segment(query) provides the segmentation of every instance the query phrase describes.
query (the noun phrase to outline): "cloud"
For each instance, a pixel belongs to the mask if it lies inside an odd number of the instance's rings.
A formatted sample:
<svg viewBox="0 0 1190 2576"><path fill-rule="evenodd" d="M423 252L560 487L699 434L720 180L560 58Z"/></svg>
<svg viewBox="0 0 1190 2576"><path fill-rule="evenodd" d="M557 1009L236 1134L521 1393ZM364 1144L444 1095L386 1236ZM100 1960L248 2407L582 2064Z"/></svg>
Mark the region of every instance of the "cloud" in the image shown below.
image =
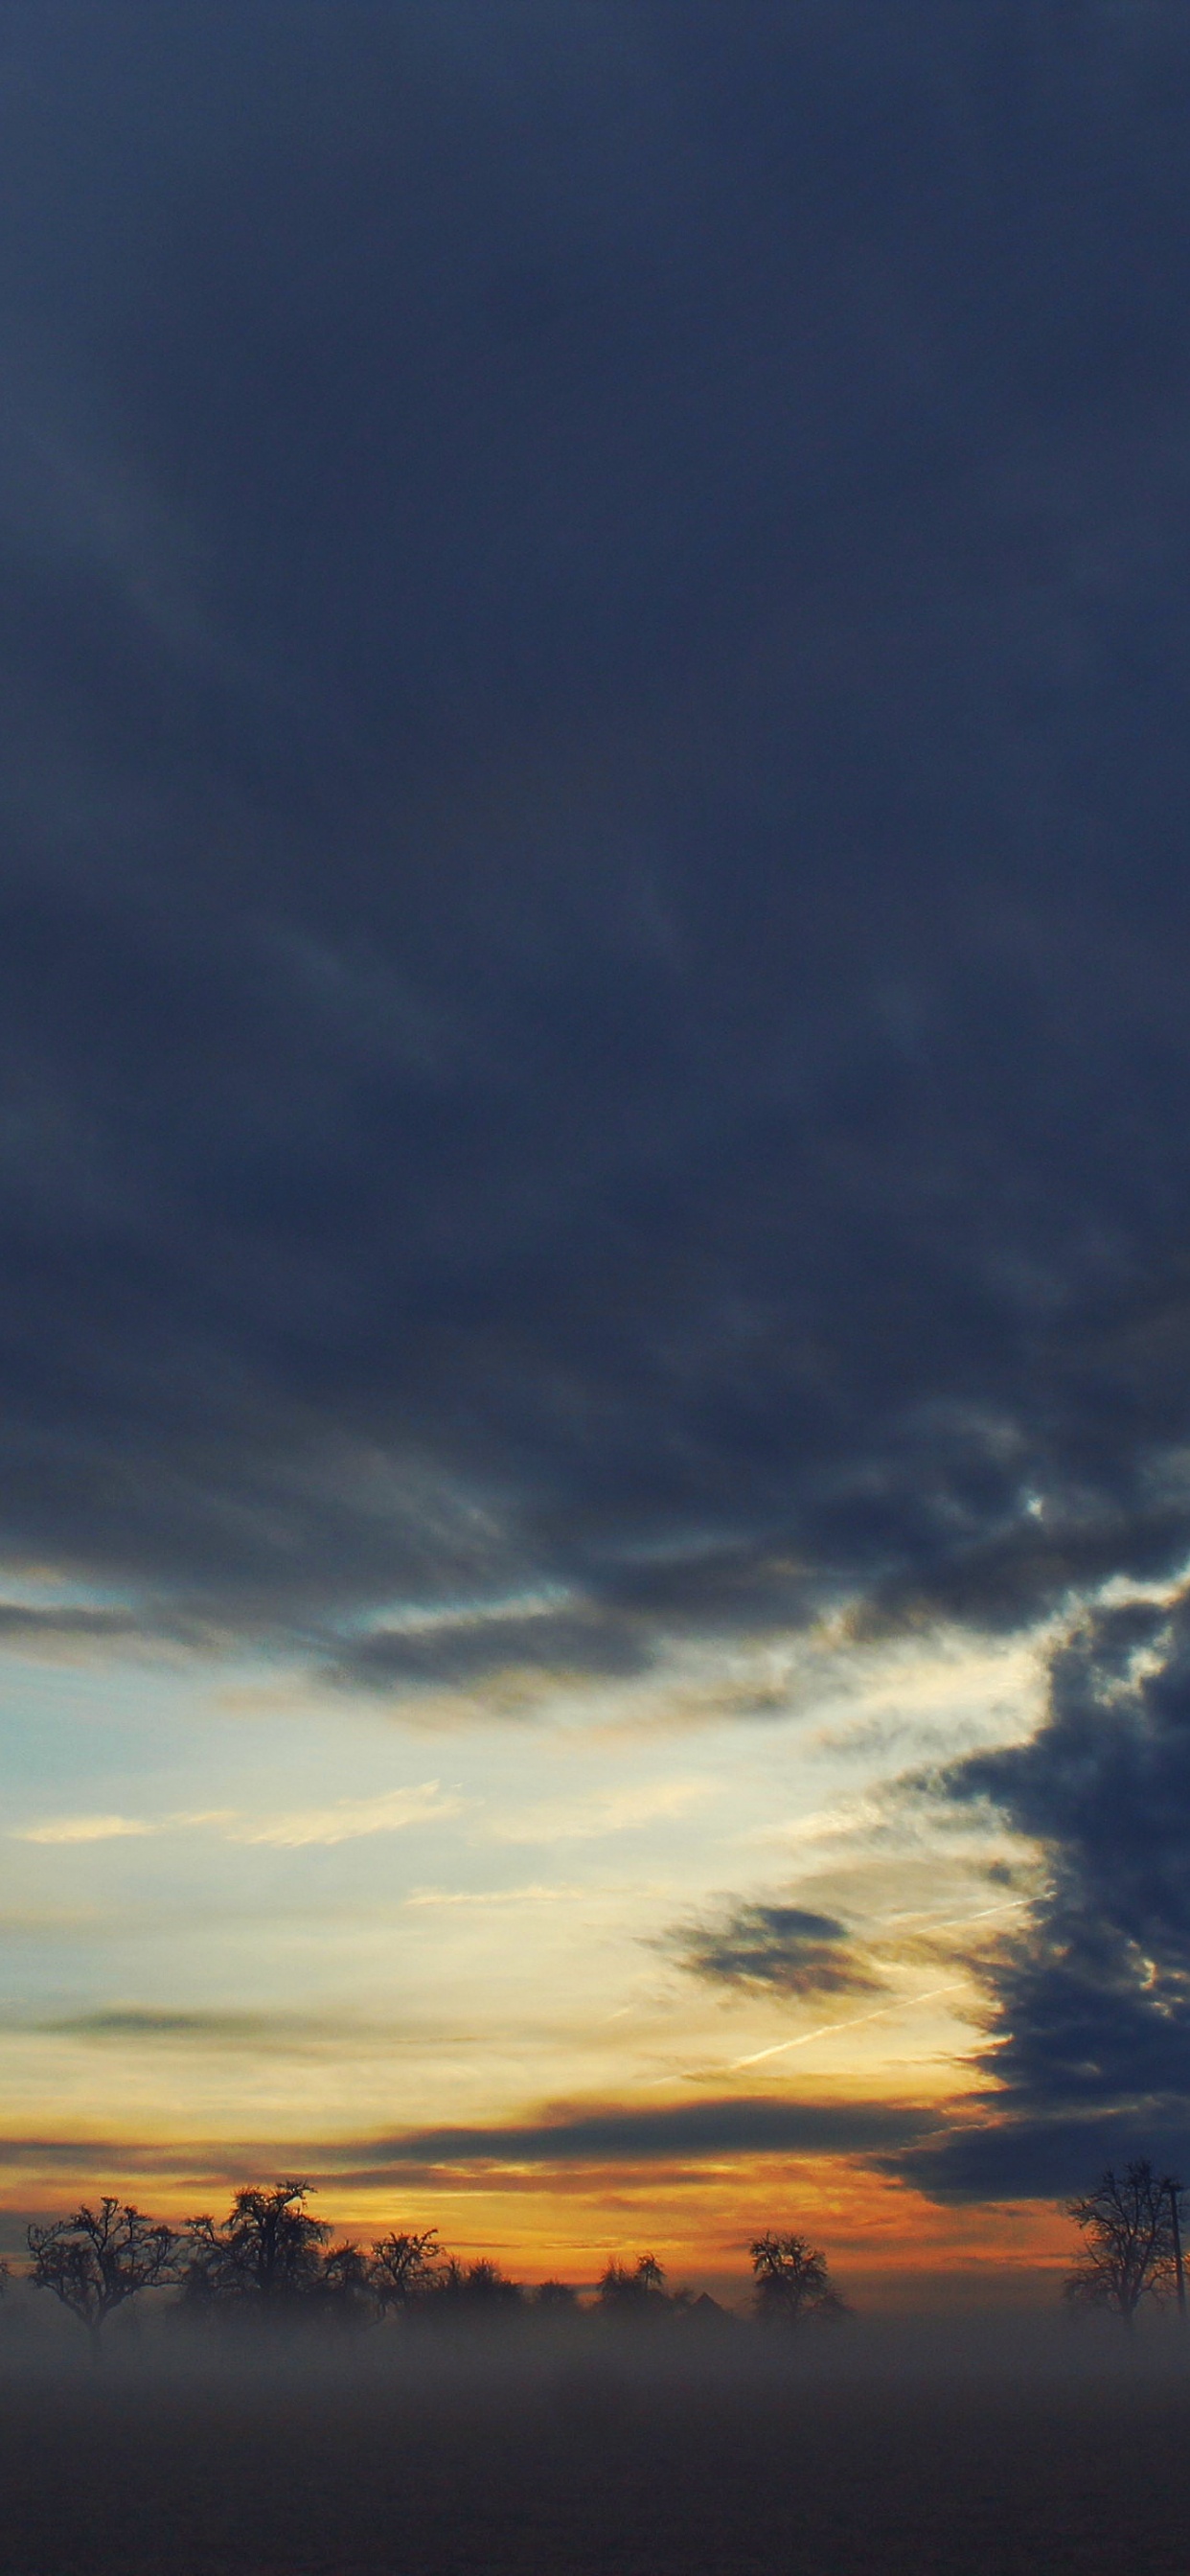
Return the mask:
<svg viewBox="0 0 1190 2576"><path fill-rule="evenodd" d="M420 1889L409 1894L403 1901L410 1908L492 1908L515 1907L523 1905L589 1902L591 1891L586 1885L559 1886L531 1883L520 1887L493 1890L473 1889L454 1890Z"/></svg>
<svg viewBox="0 0 1190 2576"><path fill-rule="evenodd" d="M1190 2089L1190 1604L1183 1594L1172 1603L1132 1602L1091 1614L1053 1658L1048 1717L1030 1743L974 1756L946 1775L948 1793L961 1803L986 1802L1042 1848L1047 1884L1024 1932L1005 1941L988 1969L994 2006L987 2062L1001 2084L1032 2107L1107 2104Z"/></svg>
<svg viewBox="0 0 1190 2576"><path fill-rule="evenodd" d="M326 2051L339 2055L378 2055L409 2036L408 2026L296 2011L228 2008L194 2009L154 2006L116 2005L36 2018L16 2014L0 2017L0 2026L15 2033L73 2039L120 2048L138 2044L221 2054L227 2051L270 2056ZM459 2032L418 2031L420 2044L459 2045Z"/></svg>
<svg viewBox="0 0 1190 2576"><path fill-rule="evenodd" d="M1120 1573L1149 1578L1190 1559L1190 1280L1178 1224L1190 1187L1183 822L1188 800L1184 330L1190 237L1181 125L1188 38L1177 12L1111 10L1054 27L1026 13L996 33L932 0L841 14L644 1L625 12L290 13L248 0L233 13L114 14L21 13L0 118L23 280L2 324L7 826L1 887L0 1462L7 1554L105 1588L103 1613L0 1613L10 1643L281 1645L344 1686L396 1696L486 1688L509 1711L546 1678L630 1679L684 1638L773 1634L851 1604L858 1635L950 1619L1008 1631Z"/></svg>
<svg viewBox="0 0 1190 2576"><path fill-rule="evenodd" d="M865 2154L913 2139L930 2125L930 2114L899 2104L798 2102L740 2097L651 2108L561 2109L535 2122L498 2126L462 2126L412 2132L352 2145L336 2151L364 2165L554 2164L572 2162L644 2163L774 2154Z"/></svg>
<svg viewBox="0 0 1190 2576"><path fill-rule="evenodd" d="M1103 2137L1171 2137L1190 2105L1186 1607L1118 1600L1190 1565L1190 1155L1186 347L1190 205L1183 132L1190 31L1174 10L981 13L907 0L868 13L638 0L631 11L375 11L93 12L70 4L13 21L0 117L22 291L0 301L0 672L6 807L0 879L0 1484L4 1515L0 1643L12 1653L282 1655L335 1689L444 1716L461 1696L514 1722L568 1690L619 1694L663 1674L705 1714L706 1641L760 1648L830 1618L843 1650L946 1623L1007 1636L1111 1594L1060 1651L1036 1742L948 1767L891 1817L836 1803L786 1829L804 1842L935 1834L984 1808L1042 1852L1047 1892L982 1955L989 2019L962 2128L911 2145L930 2188L1045 2186ZM846 1993L873 1970L835 1917L751 1897L679 1933L691 1971L723 1990ZM433 1784L257 1816L64 1815L20 1829L47 1846L206 1830L263 1850L330 1846L456 1812ZM635 1803L541 1804L507 1828L523 1841L632 1830L683 1812L647 1785ZM786 1709L734 1679L722 1705Z"/></svg>
<svg viewBox="0 0 1190 2576"><path fill-rule="evenodd" d="M0 2137L0 2165L33 2166L46 2165L76 2168L88 2174L117 2166L140 2171L157 2169L157 2160L153 2149L137 2143L94 2138L44 2138L33 2136ZM180 2162L175 2152L171 2160L175 2166Z"/></svg>
<svg viewBox="0 0 1190 2576"><path fill-rule="evenodd" d="M53 1819L37 1825L14 1830L13 1839L39 1844L58 1845L87 1844L114 1839L144 1836L159 1830L153 1823L116 1814L95 1814Z"/></svg>
<svg viewBox="0 0 1190 2576"><path fill-rule="evenodd" d="M703 1778L669 1778L633 1785L618 1791L589 1794L580 1803L553 1801L531 1806L515 1814L494 1819L485 1827L485 1838L515 1843L550 1843L558 1841L598 1839L682 1818L716 1795L716 1782Z"/></svg>
<svg viewBox="0 0 1190 2576"><path fill-rule="evenodd" d="M0 1602L0 1648L33 1660L90 1664L117 1656L175 1660L180 1656L217 1656L226 1653L240 1632L213 1606L149 1599L138 1589L138 1597L118 1607L50 1601L43 1604L18 1599Z"/></svg>
<svg viewBox="0 0 1190 2576"><path fill-rule="evenodd" d="M1153 2103L1119 2114L1033 2119L1025 2117L967 2123L888 2156L877 2154L875 2164L909 2182L933 2201L958 2204L1064 2199L1084 2194L1107 2168L1144 2156L1162 2170L1182 2168L1188 2127L1184 2102L1167 2104Z"/></svg>
<svg viewBox="0 0 1190 2576"><path fill-rule="evenodd" d="M11 2028L32 2030L43 2036L60 2036L121 2045L133 2041L222 2049L226 2047L283 2050L316 2040L343 2037L342 2026L297 2015L231 2010L199 2010L124 2006L96 2009L34 2021L13 2021Z"/></svg>
<svg viewBox="0 0 1190 2576"><path fill-rule="evenodd" d="M292 1849L315 1845L329 1846L374 1834L399 1831L421 1822L451 1818L461 1812L462 1801L441 1792L435 1780L414 1788L400 1789L364 1799L342 1799L322 1808L295 1810L262 1820L243 1820L230 1829L229 1839L249 1845Z"/></svg>
<svg viewBox="0 0 1190 2576"><path fill-rule="evenodd" d="M287 2161L327 2187L355 2182L372 2188L389 2176L403 2186L413 2175L507 2167L666 2166L746 2161L756 2157L855 2157L868 2160L908 2151L913 2141L928 2135L937 2114L913 2105L777 2100L762 2095L644 2109L624 2105L559 2106L535 2121L503 2125L458 2125L371 2138L289 2140ZM0 2166L69 2170L82 2176L152 2173L218 2181L230 2190L247 2176L269 2178L277 2168L277 2147L256 2140L157 2145L108 2137L15 2135L0 2139Z"/></svg>
<svg viewBox="0 0 1190 2576"><path fill-rule="evenodd" d="M35 1826L13 1829L13 1839L49 1845L86 1844L128 1836L143 1836L216 1827L230 1843L293 1849L315 1845L332 1845L378 1833L400 1831L424 1821L447 1819L461 1812L462 1801L440 1790L437 1780L402 1788L361 1799L342 1798L322 1806L255 1818L230 1809L175 1812L155 1819L134 1819L116 1815L87 1815L49 1820Z"/></svg>
<svg viewBox="0 0 1190 2576"><path fill-rule="evenodd" d="M951 2137L914 2151L904 2170L940 2196L1041 2196L1078 2187L1114 2154L1180 2154L1190 2128L1190 1600L1184 1591L1167 1600L1126 1599L1088 1614L1053 1654L1046 1720L1028 1743L976 1754L951 1767L936 1785L962 1809L985 1808L1039 1848L1043 1886L1020 1923L971 1960L986 1989L986 2029L978 2062L986 2084Z"/></svg>
<svg viewBox="0 0 1190 2576"><path fill-rule="evenodd" d="M389 1694L403 1690L467 1686L525 1673L562 1678L630 1677L647 1668L652 1659L648 1637L590 1603L569 1610L503 1614L496 1604L482 1617L469 1610L454 1620L444 1617L397 1629L378 1627L336 1649L326 1668L326 1678L340 1686L373 1689Z"/></svg>
<svg viewBox="0 0 1190 2576"><path fill-rule="evenodd" d="M133 1614L125 1611L74 1606L40 1607L23 1602L0 1602L0 1639L16 1644L44 1642L67 1644L75 1641L124 1640L137 1633L139 1624Z"/></svg>
<svg viewBox="0 0 1190 2576"><path fill-rule="evenodd" d="M665 1946L683 1968L708 1983L801 1996L875 1991L880 1982L854 1948L844 1923L785 1903L742 1902L720 1920L679 1926L665 1937Z"/></svg>

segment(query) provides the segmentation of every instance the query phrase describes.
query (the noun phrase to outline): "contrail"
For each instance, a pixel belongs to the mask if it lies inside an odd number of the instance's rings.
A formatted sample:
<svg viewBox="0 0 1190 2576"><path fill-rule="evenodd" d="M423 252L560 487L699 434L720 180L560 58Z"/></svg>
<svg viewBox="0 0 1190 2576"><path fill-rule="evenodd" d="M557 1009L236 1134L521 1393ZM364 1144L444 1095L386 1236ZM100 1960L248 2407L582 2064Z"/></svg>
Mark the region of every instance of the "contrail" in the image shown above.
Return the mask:
<svg viewBox="0 0 1190 2576"><path fill-rule="evenodd" d="M939 1930L962 1928L966 1924L1011 1911L1027 1910L1031 1900L1020 1899L1000 1903L955 1917L941 1918L929 1909L925 1909L907 1913L894 1913L876 1920L884 1926L917 1922L931 1923Z"/></svg>
<svg viewBox="0 0 1190 2576"><path fill-rule="evenodd" d="M810 2043L820 2037L865 2024L887 2015L965 1987L968 1980L959 1979L917 1995L903 1996L863 2014L817 2027L788 2040L749 2054L729 2063L728 2071L737 2071Z"/></svg>

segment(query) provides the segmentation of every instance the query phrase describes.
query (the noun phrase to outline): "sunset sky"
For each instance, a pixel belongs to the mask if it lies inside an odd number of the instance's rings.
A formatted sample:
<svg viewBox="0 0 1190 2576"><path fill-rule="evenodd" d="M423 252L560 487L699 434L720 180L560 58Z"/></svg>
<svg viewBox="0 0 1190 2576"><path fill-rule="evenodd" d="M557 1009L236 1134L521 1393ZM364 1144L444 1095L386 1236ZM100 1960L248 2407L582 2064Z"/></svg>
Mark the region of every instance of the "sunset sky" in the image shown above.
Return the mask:
<svg viewBox="0 0 1190 2576"><path fill-rule="evenodd" d="M1118 2156L1190 2157L1190 171L1190 20L1165 0L880 0L174 0L8 0L0 22L0 521L4 824L0 953L0 1627L3 2235L109 2187L169 2216L222 2205L241 2180L309 2175L322 2213L362 2236L407 2219L535 2278L652 2246L682 2279L728 2280L758 2226L804 2225L863 2296L1001 2295L1068 2248L1060 2203Z"/></svg>

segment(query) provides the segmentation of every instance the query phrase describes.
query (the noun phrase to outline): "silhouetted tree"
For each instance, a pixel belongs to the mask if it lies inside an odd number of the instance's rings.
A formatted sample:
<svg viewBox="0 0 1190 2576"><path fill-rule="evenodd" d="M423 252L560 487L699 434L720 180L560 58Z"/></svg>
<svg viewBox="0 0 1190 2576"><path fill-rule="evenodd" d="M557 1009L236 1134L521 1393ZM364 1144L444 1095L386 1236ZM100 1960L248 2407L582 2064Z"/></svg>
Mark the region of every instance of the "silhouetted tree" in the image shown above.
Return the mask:
<svg viewBox="0 0 1190 2576"><path fill-rule="evenodd" d="M218 2225L206 2215L188 2221L188 2254L183 2295L190 2306L227 2302L274 2315L320 2288L323 2275L322 2249L330 2229L310 2216L305 2206L311 2186L301 2180L288 2179L269 2189L248 2187L237 2192L228 2218Z"/></svg>
<svg viewBox="0 0 1190 2576"><path fill-rule="evenodd" d="M557 2279L546 2279L538 2285L532 2295L532 2304L537 2311L553 2318L559 2318L576 2313L578 2309L578 2293L572 2285Z"/></svg>
<svg viewBox="0 0 1190 2576"><path fill-rule="evenodd" d="M1109 2168L1091 2193L1066 2203L1067 2213L1084 2234L1083 2252L1064 2286L1064 2296L1073 2309L1104 2309L1119 2316L1130 2331L1142 2300L1161 2301L1177 2292L1173 2217L1169 2182L1156 2176L1147 2159L1129 2162L1122 2177Z"/></svg>
<svg viewBox="0 0 1190 2576"><path fill-rule="evenodd" d="M430 2294L431 2308L441 2316L456 2315L476 2320L506 2315L523 2304L523 2294L519 2285L507 2277L495 2263L482 2258L465 2265L451 2257L438 2269Z"/></svg>
<svg viewBox="0 0 1190 2576"><path fill-rule="evenodd" d="M607 2265L597 2287L597 2303L601 2313L631 2321L654 2314L668 2305L664 2290L665 2271L650 2252L639 2256L632 2269L613 2259Z"/></svg>
<svg viewBox="0 0 1190 2576"><path fill-rule="evenodd" d="M370 2258L353 2244L348 2242L330 2248L322 2254L320 2271L309 2295L316 2301L319 2311L339 2327L361 2327L374 2319L378 2303L375 2296Z"/></svg>
<svg viewBox="0 0 1190 2576"><path fill-rule="evenodd" d="M368 2269L373 2293L382 2311L407 2309L426 2298L439 2276L440 2253L437 2229L395 2231L372 2245Z"/></svg>
<svg viewBox="0 0 1190 2576"><path fill-rule="evenodd" d="M845 2302L831 2284L826 2258L801 2235L769 2233L753 2241L749 2247L755 2283L754 2302L757 2315L764 2322L794 2326L809 2316L823 2320L839 2319L848 2313Z"/></svg>
<svg viewBox="0 0 1190 2576"><path fill-rule="evenodd" d="M96 2210L84 2204L71 2218L27 2228L33 2285L50 2290L87 2328L95 2352L107 2317L145 2290L177 2282L180 2240L170 2226L155 2222L132 2206L105 2195Z"/></svg>

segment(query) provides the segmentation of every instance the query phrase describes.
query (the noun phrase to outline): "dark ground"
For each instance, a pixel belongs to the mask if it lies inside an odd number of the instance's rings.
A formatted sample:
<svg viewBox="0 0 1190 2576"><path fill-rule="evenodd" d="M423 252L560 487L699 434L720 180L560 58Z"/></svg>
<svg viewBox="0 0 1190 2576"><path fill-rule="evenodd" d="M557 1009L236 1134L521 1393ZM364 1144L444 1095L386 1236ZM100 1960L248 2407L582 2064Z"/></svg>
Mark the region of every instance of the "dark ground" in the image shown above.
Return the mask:
<svg viewBox="0 0 1190 2576"><path fill-rule="evenodd" d="M1183 2576L1190 2565L1190 2381L1146 2368L980 2374L886 2356L875 2375L860 2358L825 2381L811 2370L721 2362L675 2372L562 2351L522 2367L493 2353L490 2371L475 2360L299 2366L207 2357L198 2370L157 2359L3 2372L3 2576L416 2576L773 2576L1026 2576Z"/></svg>

